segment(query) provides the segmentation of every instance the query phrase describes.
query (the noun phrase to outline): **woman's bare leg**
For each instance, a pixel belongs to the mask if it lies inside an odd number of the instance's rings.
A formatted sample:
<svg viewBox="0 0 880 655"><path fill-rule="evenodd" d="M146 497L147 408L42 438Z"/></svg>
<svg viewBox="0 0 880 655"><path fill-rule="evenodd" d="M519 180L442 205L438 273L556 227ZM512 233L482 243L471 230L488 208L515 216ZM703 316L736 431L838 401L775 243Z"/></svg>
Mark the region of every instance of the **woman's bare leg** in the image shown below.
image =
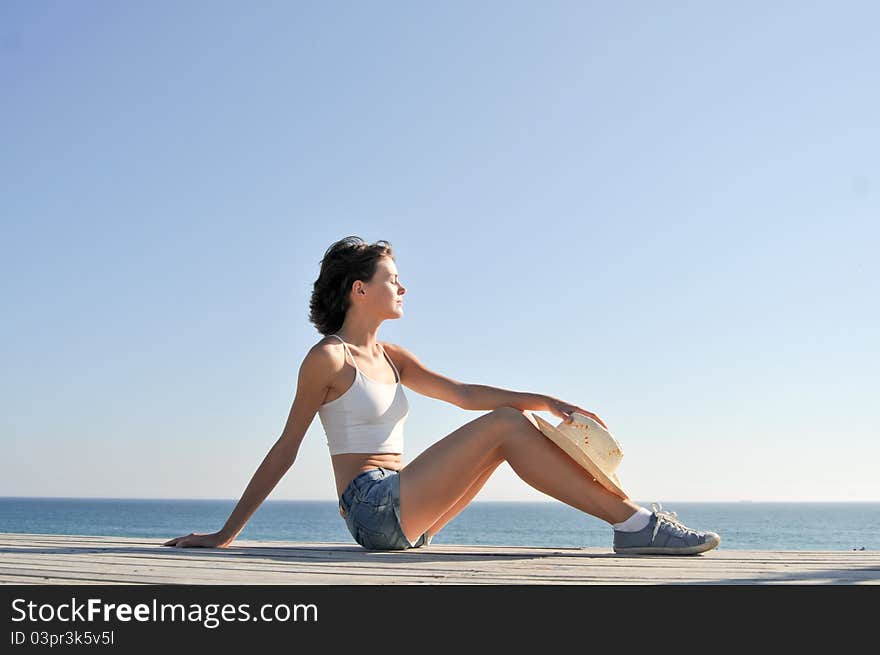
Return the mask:
<svg viewBox="0 0 880 655"><path fill-rule="evenodd" d="M466 424L431 446L400 471L401 526L408 539L414 541L453 509L487 469L501 461L507 461L520 478L534 488L580 510L611 523L623 522L639 508L637 504L619 498L594 481L585 470L548 439L517 408L501 407Z"/></svg>
<svg viewBox="0 0 880 655"><path fill-rule="evenodd" d="M491 465L481 473L471 486L457 502L427 530L429 536L435 535L470 503L483 487L491 475L501 463L503 460L499 459L498 461Z"/></svg>

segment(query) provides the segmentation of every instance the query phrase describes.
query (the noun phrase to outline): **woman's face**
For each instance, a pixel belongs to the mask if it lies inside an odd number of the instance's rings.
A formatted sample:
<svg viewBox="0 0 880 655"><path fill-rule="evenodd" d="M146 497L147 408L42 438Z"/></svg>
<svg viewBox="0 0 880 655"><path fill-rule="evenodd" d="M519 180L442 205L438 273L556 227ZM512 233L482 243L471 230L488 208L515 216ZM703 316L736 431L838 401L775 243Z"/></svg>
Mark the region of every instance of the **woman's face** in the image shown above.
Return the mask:
<svg viewBox="0 0 880 655"><path fill-rule="evenodd" d="M381 314L390 310L396 315L400 314L403 308L402 297L406 290L400 282L396 265L390 257L384 256L378 260L375 273L372 279L366 286L366 297L370 300L369 304L377 309Z"/></svg>

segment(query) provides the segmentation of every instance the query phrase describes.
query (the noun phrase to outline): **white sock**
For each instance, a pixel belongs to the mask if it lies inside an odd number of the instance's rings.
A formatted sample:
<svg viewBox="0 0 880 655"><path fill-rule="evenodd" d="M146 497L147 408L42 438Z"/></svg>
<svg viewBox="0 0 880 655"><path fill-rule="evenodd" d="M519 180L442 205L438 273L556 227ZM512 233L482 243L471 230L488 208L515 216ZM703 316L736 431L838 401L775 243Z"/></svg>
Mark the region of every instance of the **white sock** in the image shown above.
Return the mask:
<svg viewBox="0 0 880 655"><path fill-rule="evenodd" d="M640 507L633 515L621 523L613 524L613 529L618 531L629 532L635 532L641 530L647 526L652 515L652 512L644 508Z"/></svg>

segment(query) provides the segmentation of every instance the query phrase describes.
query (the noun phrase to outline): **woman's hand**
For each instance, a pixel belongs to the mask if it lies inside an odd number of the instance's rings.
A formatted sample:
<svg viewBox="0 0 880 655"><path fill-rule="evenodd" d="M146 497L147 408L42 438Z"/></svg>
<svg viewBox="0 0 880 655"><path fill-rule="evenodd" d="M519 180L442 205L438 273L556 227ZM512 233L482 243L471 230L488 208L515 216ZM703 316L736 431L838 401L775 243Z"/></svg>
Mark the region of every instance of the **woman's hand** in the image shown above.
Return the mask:
<svg viewBox="0 0 880 655"><path fill-rule="evenodd" d="M166 546L170 546L182 548L194 547L215 548L226 548L231 542L231 540L221 535L219 531L214 533L193 533L172 539L161 545Z"/></svg>
<svg viewBox="0 0 880 655"><path fill-rule="evenodd" d="M608 426L595 414L579 407L565 402L555 398L548 397L548 411L561 418L563 418L565 423L572 423L571 413L578 412L592 418L602 425L607 431Z"/></svg>

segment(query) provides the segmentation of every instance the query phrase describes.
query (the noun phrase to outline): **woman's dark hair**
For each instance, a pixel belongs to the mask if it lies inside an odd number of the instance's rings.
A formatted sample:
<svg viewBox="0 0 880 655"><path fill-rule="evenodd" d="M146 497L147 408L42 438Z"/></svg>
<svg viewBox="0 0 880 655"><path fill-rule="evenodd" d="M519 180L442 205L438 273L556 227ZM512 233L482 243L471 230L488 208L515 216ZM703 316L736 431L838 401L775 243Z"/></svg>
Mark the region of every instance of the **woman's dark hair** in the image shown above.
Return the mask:
<svg viewBox="0 0 880 655"><path fill-rule="evenodd" d="M373 278L380 256L394 257L389 241L381 240L369 245L359 236L348 236L332 244L326 251L321 261L320 273L314 283L310 301L309 321L315 325L319 332L325 336L336 332L341 328L350 304L349 293L355 280L368 282Z"/></svg>

